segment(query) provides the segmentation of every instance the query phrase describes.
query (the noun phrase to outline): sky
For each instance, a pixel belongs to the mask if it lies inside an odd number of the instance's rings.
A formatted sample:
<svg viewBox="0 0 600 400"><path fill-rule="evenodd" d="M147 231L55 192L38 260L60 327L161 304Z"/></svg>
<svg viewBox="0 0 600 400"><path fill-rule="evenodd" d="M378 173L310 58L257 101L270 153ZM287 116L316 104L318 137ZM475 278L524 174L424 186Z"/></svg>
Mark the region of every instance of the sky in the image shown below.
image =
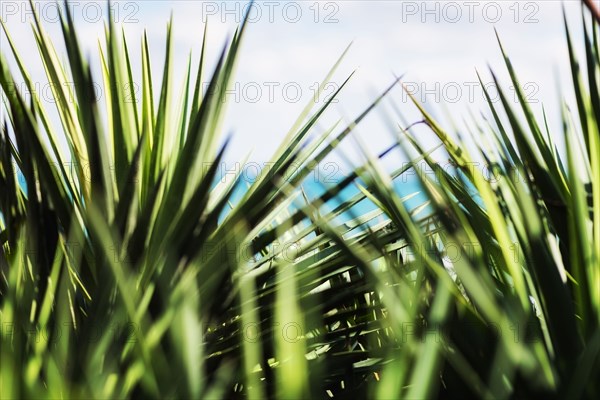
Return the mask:
<svg viewBox="0 0 600 400"><path fill-rule="evenodd" d="M339 120L338 131L354 118L398 76L402 75L404 84L427 108L452 127L450 120L455 122L459 132L472 115L490 115L475 73L480 72L487 88L494 92L489 71L490 66L513 94L495 35L496 31L515 66L522 86L535 112L541 114L542 104L547 111L551 129L560 145L559 91L571 101L569 68L562 16L563 6L577 40L581 36L580 4L577 0L507 1L321 1L256 1L250 12L250 21L227 103L227 111L222 134L234 135L226 159L233 167L250 153L249 160L261 163L268 160L308 101L317 107L354 71L352 78L312 133L320 134ZM207 54L210 66L248 8L248 1L145 0L141 1L114 1L111 6L115 22L123 27L131 47L134 77L141 81L139 41L144 30L148 31L155 82L160 82L167 23L172 12L177 90L182 87L187 58L191 50L194 62L198 59L204 27L208 22ZM357 127L357 139L348 140L333 161L340 173L362 160L361 148L375 154L392 144L394 130L401 123L396 110L400 111L409 123L419 119L416 109L398 86L380 108ZM28 2L2 0L0 13L23 56L42 97L50 107L53 103L31 30L31 14ZM82 43L93 64L98 60L98 45L108 13L105 1L69 1ZM51 1L33 1L48 33L57 43L61 39L57 11L65 6ZM350 49L321 97L315 98L315 89L348 45ZM427 149L436 143L430 132L419 131L419 138ZM398 165L401 156L395 153L385 161L391 165ZM9 55L3 33L0 38L1 53Z"/></svg>

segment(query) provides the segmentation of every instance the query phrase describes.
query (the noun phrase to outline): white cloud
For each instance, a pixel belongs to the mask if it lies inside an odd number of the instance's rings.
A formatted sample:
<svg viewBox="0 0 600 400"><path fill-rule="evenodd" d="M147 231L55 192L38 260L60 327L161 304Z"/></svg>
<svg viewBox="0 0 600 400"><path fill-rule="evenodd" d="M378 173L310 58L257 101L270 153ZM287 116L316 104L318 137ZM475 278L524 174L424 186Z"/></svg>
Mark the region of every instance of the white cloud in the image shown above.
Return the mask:
<svg viewBox="0 0 600 400"><path fill-rule="evenodd" d="M239 102L231 105L224 129L236 131L231 157L240 157L249 147L256 146L256 157L264 159L274 150L311 94L313 85L323 77L349 42L354 40L354 45L334 80L338 83L356 67L361 67L327 118L328 123L343 114L346 118L354 117L380 91L392 81L392 73L407 73L407 80L425 83L427 89L456 83L463 91L459 102L447 105L450 110L463 110L467 107L484 108L483 101L468 102L468 85L475 80L475 67L489 79L487 64L491 64L504 81L507 77L492 28L497 28L523 82L533 82L540 88L537 96L551 108L557 104L555 70L563 72L560 79L568 83L566 50L562 25L561 3L557 2L536 2L533 9L523 3L501 2L502 18L495 24L491 8L487 14L481 12L488 2L480 2L470 23L464 3L454 2L462 6L462 19L456 23L450 22L455 16L445 2L440 2L438 15L414 13L413 6L421 7L421 2L358 1L342 2L282 2L274 10L270 21L265 3L258 1L262 14L259 21L249 24L235 81L239 82ZM210 2L188 1L138 1L135 9L125 7L132 2L117 2L116 8L119 12L134 58L134 71L138 69L139 44L142 31L148 29L155 78L160 82L166 25L172 8L174 20L175 65L178 91L183 78L183 68L191 49L197 61L205 19L209 21L208 55L212 65L228 34L232 34L246 1L237 8L229 3L229 15L222 9L224 2L212 2L218 9L207 8ZM21 16L6 15L9 10L3 4L3 17L8 17L8 26L20 49L24 49L25 61L39 80L43 74L28 23L23 23ZM96 54L97 41L103 31L102 23L93 21L84 14L82 5L77 20L81 40L91 53ZM369 143L378 148L389 141L389 132L380 132L382 125L371 121L360 129L369 136ZM296 103L286 99L281 88L288 83L299 84L304 98ZM568 1L566 7L573 26L578 26L578 6ZM47 29L56 42L61 41L58 24L46 22ZM404 109L409 109L398 90L393 98ZM280 83L270 100L268 82ZM294 24L291 17L296 6L300 7L301 16ZM251 91L257 86L262 90L260 100L252 103L256 91ZM428 105L441 110L441 105L434 102ZM538 23L524 23L528 17ZM2 51L7 51L3 42Z"/></svg>

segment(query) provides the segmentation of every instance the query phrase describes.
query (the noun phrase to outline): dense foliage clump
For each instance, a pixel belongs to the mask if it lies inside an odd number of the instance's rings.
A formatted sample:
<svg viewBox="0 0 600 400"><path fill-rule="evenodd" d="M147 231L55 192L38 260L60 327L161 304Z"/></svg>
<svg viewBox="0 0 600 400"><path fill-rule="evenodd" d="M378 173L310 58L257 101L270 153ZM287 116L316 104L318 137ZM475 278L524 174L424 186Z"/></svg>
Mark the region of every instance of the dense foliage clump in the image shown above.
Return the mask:
<svg viewBox="0 0 600 400"><path fill-rule="evenodd" d="M172 43L169 24L161 85L153 83L146 35L142 39L142 88L136 102L127 101L120 88L135 87L126 37L110 22L101 55L105 97L95 100L91 68L82 56L71 14L60 15L68 63L63 63L37 17L32 25L42 64L56 91L56 110L48 110L35 94L28 103L14 86L20 80L34 93L28 71L9 35L0 55L0 85L5 98L0 139L0 398L124 397L225 398L374 396L382 398L479 397L599 398L600 308L600 118L598 21L583 14L585 56L580 63L566 29L576 104L562 105L563 132L549 132L545 117L527 105L509 58L504 58L520 103L515 107L500 88L500 104L488 100L492 119L472 121L473 152L414 101L424 120L399 131L391 149L400 149L414 163L387 174L380 164L380 157L365 154L367 162L308 202L301 187L305 179L397 84L397 80L347 127L334 126L311 141L316 122L330 103L304 110L273 157L271 171L245 189L240 200L231 200L243 181L218 179L218 166L228 142L219 138L225 92L233 72L245 24L224 47L205 93L200 88L206 79L203 42L199 66L187 66L183 93L173 90ZM418 210L408 208L393 182L408 171L417 172L426 201ZM425 150L411 131L416 126L426 126L441 144ZM369 201L376 210L356 216L356 204ZM452 161L453 168L441 167L433 151ZM562 134L567 151L559 151L552 140ZM434 179L415 166L421 162L436 172ZM341 191L355 186L354 197L340 198ZM9 71L7 57L13 57L19 70ZM482 159L490 171L470 167ZM342 215L351 217L341 226L333 222ZM56 126L50 112L56 112L61 126ZM334 199L337 207L322 207Z"/></svg>

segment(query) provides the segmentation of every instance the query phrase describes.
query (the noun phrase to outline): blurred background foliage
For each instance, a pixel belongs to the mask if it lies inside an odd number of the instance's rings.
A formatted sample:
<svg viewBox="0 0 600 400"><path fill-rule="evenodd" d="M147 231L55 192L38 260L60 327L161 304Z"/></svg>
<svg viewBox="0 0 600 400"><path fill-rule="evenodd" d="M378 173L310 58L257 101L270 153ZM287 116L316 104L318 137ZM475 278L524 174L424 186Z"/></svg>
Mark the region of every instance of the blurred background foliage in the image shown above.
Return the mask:
<svg viewBox="0 0 600 400"><path fill-rule="evenodd" d="M354 129L402 81L399 77L349 125L338 124L314 136L317 120L348 81L319 109L308 103L271 159L273 168L250 185L238 176L221 179L219 166L229 139L220 137L225 92L233 74L245 24L226 42L214 71L204 69L204 42L199 65L188 64L183 91L173 89L172 49L171 21L167 27L165 65L151 66L146 35L141 39L142 87L136 102L128 102L120 89L134 86L126 36L109 20L104 41L100 46L106 116L99 112L90 65L83 56L70 13L61 14L65 63L36 15L33 27L41 63L54 86L60 125L55 127L44 104L34 95L29 103L14 87L17 80L34 85L21 58L26 49L17 49L4 26L8 41L1 54L0 83L5 100L0 139L0 398L131 398L305 398L366 397L387 398L476 397L487 398L600 398L600 122L598 14L582 6L585 53L577 55L565 21L573 86L577 104L562 104L562 131L549 131L545 117L530 109L506 51L499 45L520 103L515 106L500 89L500 103L488 100L492 119L473 118L463 133L440 125L415 99L423 120L407 123L400 108L389 119L395 142L381 155L365 154L353 172L335 184L322 186L317 196L307 196L304 188L314 169L346 139L361 142ZM388 173L380 162L396 149L412 162ZM398 193L396 182L407 173L420 178L412 193ZM424 125L440 144L426 149L412 129ZM163 69L162 82L152 82L152 67ZM562 135L567 149L561 152L553 142ZM357 212L364 201L376 206L370 212ZM6 57L13 57L19 70L9 71ZM406 204L417 195L422 200L417 208ZM323 80L322 91L344 55ZM440 164L434 150L451 163Z"/></svg>

